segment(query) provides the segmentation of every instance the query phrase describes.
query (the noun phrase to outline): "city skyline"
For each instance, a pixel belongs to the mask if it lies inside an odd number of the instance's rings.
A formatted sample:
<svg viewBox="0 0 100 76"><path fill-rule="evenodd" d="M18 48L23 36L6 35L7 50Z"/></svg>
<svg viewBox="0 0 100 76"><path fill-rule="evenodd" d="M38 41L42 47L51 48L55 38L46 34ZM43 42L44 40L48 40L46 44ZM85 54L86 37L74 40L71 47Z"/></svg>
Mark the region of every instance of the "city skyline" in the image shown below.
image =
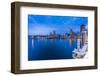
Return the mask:
<svg viewBox="0 0 100 76"><path fill-rule="evenodd" d="M83 23L87 28L88 22L88 18L87 17L83 17L69 16L57 16L43 15L28 15L28 35L47 35L51 33L49 32L56 31L58 35L59 34L63 34L71 32L70 31L71 28L74 32L80 32L80 27Z"/></svg>

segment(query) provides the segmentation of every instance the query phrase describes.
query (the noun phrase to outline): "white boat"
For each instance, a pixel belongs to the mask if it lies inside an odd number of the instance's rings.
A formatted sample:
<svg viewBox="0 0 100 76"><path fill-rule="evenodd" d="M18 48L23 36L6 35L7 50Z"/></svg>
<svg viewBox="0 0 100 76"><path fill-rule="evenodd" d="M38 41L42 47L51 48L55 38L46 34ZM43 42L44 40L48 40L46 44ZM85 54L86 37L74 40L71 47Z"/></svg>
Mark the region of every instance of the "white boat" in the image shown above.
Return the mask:
<svg viewBox="0 0 100 76"><path fill-rule="evenodd" d="M77 50L76 47L73 51L72 57L75 58L84 58L87 53L88 47L88 45L86 43L82 48L78 48Z"/></svg>

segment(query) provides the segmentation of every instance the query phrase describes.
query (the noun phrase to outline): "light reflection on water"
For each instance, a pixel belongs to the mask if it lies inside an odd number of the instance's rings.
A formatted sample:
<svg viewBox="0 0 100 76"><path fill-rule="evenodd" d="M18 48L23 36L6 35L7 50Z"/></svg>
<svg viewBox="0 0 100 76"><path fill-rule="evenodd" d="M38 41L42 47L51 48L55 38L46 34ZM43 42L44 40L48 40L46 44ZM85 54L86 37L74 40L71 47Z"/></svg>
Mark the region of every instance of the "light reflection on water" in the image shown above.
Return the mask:
<svg viewBox="0 0 100 76"><path fill-rule="evenodd" d="M29 38L28 41L28 60L31 60L29 61L34 60L46 60L61 59L72 59L72 52L74 49L75 47L76 49L76 40L66 39L67 40L57 39L45 39L47 40L43 39L35 39Z"/></svg>

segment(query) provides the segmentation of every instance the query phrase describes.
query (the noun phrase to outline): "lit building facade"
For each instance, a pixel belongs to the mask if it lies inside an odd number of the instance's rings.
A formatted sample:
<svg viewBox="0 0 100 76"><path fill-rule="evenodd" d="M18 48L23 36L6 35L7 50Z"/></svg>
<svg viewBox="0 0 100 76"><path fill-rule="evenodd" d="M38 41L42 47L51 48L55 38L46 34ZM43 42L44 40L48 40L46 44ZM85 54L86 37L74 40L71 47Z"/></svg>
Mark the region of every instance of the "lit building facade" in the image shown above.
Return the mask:
<svg viewBox="0 0 100 76"><path fill-rule="evenodd" d="M81 43L80 47L82 48L85 44L86 42L87 44L87 38L88 34L87 33L87 29L85 28L86 26L85 25L81 25L80 30L81 42L79 43Z"/></svg>

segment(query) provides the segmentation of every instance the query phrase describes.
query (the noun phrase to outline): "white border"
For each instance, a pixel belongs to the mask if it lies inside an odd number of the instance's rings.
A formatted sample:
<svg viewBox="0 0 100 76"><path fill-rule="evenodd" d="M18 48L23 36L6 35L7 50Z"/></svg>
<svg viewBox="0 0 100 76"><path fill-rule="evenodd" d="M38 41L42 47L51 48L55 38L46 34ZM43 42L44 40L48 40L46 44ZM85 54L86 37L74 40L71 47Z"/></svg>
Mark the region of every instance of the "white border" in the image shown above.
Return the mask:
<svg viewBox="0 0 100 76"><path fill-rule="evenodd" d="M20 29L21 32L20 37L20 48L21 46L20 51L20 68L21 70L34 69L50 68L68 67L83 66L87 66L94 65L94 11L82 10L65 9L49 8L32 7L31 7L21 7L20 10L20 20L21 18ZM88 58L84 59L72 59L56 60L52 60L36 61L28 61L28 19L27 21L28 17L28 14L44 15L51 15L66 16L79 16L88 17L88 29L89 27L88 32Z"/></svg>

